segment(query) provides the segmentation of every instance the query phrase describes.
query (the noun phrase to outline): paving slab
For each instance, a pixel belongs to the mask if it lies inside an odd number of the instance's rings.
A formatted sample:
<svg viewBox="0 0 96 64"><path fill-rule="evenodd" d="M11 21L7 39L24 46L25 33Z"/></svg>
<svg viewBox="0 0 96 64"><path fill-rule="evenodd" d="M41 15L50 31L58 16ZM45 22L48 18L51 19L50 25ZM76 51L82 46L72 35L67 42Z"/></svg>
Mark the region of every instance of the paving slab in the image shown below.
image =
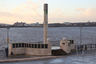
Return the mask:
<svg viewBox="0 0 96 64"><path fill-rule="evenodd" d="M27 56L23 55L25 56L12 57L8 57L8 58L3 54L4 55L0 54L1 55L3 56L1 58L0 56L1 60L0 58L0 63L8 62L12 62L23 61L34 60L38 60L47 59L60 58L70 56L77 56L76 52L72 52L72 53L68 55L56 56L45 56L39 57L41 56L37 57L39 56ZM87 51L83 51L85 52L84 55L96 54L96 50L85 50ZM82 52L80 50L78 53L78 56L82 55ZM3 50L3 52L4 52L4 51ZM5 57L5 58L4 59L4 57Z"/></svg>

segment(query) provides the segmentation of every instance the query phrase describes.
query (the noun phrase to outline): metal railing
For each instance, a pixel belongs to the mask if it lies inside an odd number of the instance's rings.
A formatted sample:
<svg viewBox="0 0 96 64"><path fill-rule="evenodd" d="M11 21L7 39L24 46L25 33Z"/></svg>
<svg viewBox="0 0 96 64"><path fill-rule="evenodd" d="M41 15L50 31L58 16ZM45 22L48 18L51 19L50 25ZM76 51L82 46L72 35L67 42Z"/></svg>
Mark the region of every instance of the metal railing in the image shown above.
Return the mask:
<svg viewBox="0 0 96 64"><path fill-rule="evenodd" d="M75 47L76 51L83 50L91 50L96 49L96 44L86 44L82 45L76 45Z"/></svg>

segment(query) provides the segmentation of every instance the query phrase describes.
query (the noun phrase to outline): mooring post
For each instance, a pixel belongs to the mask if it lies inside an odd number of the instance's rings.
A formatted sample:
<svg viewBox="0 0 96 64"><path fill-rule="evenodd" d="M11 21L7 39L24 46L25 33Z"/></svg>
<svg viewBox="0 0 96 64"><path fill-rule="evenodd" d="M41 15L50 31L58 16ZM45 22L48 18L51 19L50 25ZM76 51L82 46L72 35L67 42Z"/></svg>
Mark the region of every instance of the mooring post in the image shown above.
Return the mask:
<svg viewBox="0 0 96 64"><path fill-rule="evenodd" d="M48 4L44 4L44 43L47 43L48 33Z"/></svg>
<svg viewBox="0 0 96 64"><path fill-rule="evenodd" d="M82 51L82 55L84 55L85 45L83 45Z"/></svg>
<svg viewBox="0 0 96 64"><path fill-rule="evenodd" d="M76 46L77 56L78 54L78 46Z"/></svg>

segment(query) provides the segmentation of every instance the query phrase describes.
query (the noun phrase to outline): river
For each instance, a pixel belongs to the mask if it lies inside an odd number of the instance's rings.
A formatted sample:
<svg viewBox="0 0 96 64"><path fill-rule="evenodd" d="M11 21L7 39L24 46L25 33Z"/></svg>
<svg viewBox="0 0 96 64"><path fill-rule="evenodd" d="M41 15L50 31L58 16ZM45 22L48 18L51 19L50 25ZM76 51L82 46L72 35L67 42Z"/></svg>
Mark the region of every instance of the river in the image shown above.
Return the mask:
<svg viewBox="0 0 96 64"><path fill-rule="evenodd" d="M84 44L92 43L96 43L96 27L82 27L81 32L81 37L82 35L81 40L82 40L81 43L80 42L80 28L78 27L49 27L48 30L48 38L50 38L50 41L59 41L63 39L63 37L66 37L66 39L71 39L75 40L75 44ZM30 43L37 42L43 42L43 28L41 27L27 27L29 28L25 27L27 28L10 28L9 33L9 42L13 43L16 42L26 42ZM7 40L7 32L6 28L0 28L0 50L4 49L5 46L6 48L7 42L6 44ZM54 44L59 44L59 42L57 43L54 42Z"/></svg>

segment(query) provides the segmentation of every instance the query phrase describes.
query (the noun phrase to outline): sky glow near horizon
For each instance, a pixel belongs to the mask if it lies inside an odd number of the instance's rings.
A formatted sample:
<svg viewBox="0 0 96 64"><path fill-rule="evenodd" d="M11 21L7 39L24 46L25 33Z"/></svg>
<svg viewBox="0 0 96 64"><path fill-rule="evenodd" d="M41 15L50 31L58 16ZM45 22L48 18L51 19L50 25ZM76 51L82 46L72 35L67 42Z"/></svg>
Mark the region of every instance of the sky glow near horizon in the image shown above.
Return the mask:
<svg viewBox="0 0 96 64"><path fill-rule="evenodd" d="M12 24L18 21L18 22L33 23L40 22L38 23L43 23L43 18L44 14L43 7L44 3L48 3L48 23L56 23L71 22L71 23L76 22L88 22L90 20L92 22L96 22L96 17L95 19L96 13L96 0L0 0L0 23Z"/></svg>

